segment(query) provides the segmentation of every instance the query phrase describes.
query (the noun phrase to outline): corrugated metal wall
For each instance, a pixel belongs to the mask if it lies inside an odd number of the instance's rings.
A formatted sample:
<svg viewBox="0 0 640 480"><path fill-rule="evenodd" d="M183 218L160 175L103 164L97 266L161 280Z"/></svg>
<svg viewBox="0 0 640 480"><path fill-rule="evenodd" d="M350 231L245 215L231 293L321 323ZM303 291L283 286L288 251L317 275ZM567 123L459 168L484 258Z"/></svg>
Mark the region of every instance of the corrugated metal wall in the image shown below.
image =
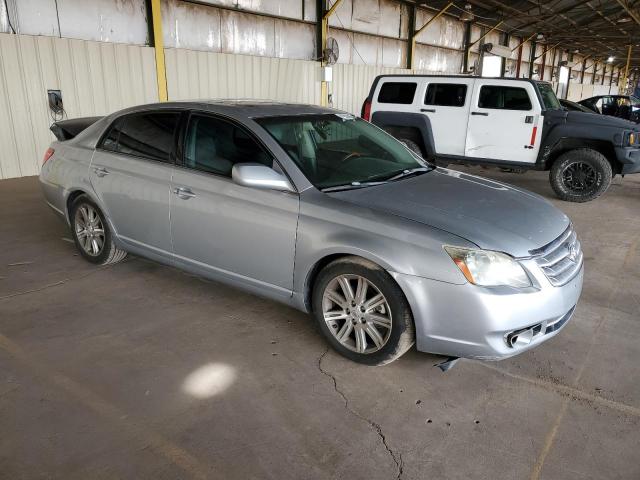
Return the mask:
<svg viewBox="0 0 640 480"><path fill-rule="evenodd" d="M157 101L154 54L152 48L118 44L22 35L0 34L0 116L3 120L0 130L0 144L2 151L0 158L0 178L8 178L38 174L42 156L53 136L49 131L51 120L47 103L47 89L59 89L62 93L66 113L69 118L105 114L132 105Z"/></svg>
<svg viewBox="0 0 640 480"><path fill-rule="evenodd" d="M359 115L361 110L362 104L369 93L372 84L375 77L382 74L406 74L412 71L405 69L387 68L372 66L360 65L337 64L333 66L333 80L328 90L332 95L333 107L339 109L347 111L354 114Z"/></svg>
<svg viewBox="0 0 640 480"><path fill-rule="evenodd" d="M181 49L165 49L167 72L168 95L170 100L229 98L253 98L313 104L318 104L320 100L319 63L310 61L239 55Z"/></svg>
<svg viewBox="0 0 640 480"><path fill-rule="evenodd" d="M167 67L167 81L170 100L228 98L253 98L313 104L320 104L320 68L318 62L229 54L181 49L167 49L165 54ZM333 66L333 80L329 86L334 108L358 114L375 77L381 74L411 74L410 70L361 65L337 64Z"/></svg>

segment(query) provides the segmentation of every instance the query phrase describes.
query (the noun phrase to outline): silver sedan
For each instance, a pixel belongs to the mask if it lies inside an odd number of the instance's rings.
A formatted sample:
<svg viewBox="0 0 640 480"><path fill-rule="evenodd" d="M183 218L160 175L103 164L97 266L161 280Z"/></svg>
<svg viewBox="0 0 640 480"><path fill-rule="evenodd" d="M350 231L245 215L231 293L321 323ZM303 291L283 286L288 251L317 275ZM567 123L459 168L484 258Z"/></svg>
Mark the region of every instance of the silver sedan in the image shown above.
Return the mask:
<svg viewBox="0 0 640 480"><path fill-rule="evenodd" d="M58 122L52 128L58 139L46 152L40 178L47 203L67 221L82 257L98 265L118 262L130 252L278 300L313 315L331 346L346 357L365 364L380 365L395 360L415 343L418 350L454 357L500 359L523 352L556 335L571 317L582 289L583 259L579 242L567 216L539 196L500 183L433 166L375 126L345 113L321 107L263 102L220 101L167 103L130 108L105 117Z"/></svg>

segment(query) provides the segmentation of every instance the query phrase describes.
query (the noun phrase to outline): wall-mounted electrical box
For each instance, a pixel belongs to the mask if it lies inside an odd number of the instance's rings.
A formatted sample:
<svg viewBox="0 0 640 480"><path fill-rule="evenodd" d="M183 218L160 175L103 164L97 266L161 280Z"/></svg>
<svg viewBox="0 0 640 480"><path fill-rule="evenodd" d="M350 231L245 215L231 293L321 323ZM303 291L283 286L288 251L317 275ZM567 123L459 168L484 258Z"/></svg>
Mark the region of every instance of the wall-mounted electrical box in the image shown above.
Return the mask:
<svg viewBox="0 0 640 480"><path fill-rule="evenodd" d="M64 110L62 96L60 90L49 89L47 92L49 109L56 115L62 114Z"/></svg>

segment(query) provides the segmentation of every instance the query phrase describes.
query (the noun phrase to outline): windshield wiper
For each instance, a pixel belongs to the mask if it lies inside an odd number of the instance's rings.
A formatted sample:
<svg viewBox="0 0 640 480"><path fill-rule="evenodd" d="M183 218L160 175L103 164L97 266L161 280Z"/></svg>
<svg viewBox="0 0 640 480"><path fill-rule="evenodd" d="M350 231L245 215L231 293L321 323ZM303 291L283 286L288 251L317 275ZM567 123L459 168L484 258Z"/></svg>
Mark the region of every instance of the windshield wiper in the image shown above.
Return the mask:
<svg viewBox="0 0 640 480"><path fill-rule="evenodd" d="M385 180L390 182L409 176L427 172L431 170L430 168L426 167L415 167L417 168L403 170L403 171Z"/></svg>
<svg viewBox="0 0 640 480"><path fill-rule="evenodd" d="M386 181L364 182L359 182L355 181L348 184L334 186L321 189L322 192L331 192L344 190L348 190L373 186L380 185L388 182Z"/></svg>

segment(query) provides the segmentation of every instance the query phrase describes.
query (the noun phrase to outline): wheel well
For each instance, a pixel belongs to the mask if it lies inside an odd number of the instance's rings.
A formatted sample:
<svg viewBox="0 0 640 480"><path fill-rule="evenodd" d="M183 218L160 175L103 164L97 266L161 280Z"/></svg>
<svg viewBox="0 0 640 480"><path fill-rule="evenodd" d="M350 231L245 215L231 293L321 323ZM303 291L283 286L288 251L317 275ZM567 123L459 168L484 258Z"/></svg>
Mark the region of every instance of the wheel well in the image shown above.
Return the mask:
<svg viewBox="0 0 640 480"><path fill-rule="evenodd" d="M426 155L427 153L421 133L418 128L414 127L396 126L384 126L383 129L388 133L393 136L397 139L405 139L410 140L417 144L420 148L423 154Z"/></svg>
<svg viewBox="0 0 640 480"><path fill-rule="evenodd" d="M609 142L585 139L563 139L554 147L548 158L547 165L549 170L557 158L561 155L571 150L586 148L595 150L605 156L611 165L613 173L620 173L621 169L621 166L617 159L613 145Z"/></svg>
<svg viewBox="0 0 640 480"><path fill-rule="evenodd" d="M81 190L76 190L71 192L67 198L66 203L66 212L68 217L70 218L70 210L71 206L75 200L75 199L81 195L85 194L85 192Z"/></svg>
<svg viewBox="0 0 640 480"><path fill-rule="evenodd" d="M307 275L304 292L304 302L307 309L310 313L313 309L312 302L312 292L318 275L321 270L330 263L338 259L353 256L353 255L339 253L326 256L319 260L311 269Z"/></svg>
<svg viewBox="0 0 640 480"><path fill-rule="evenodd" d="M337 253L322 258L312 267L307 276L304 289L304 300L306 308L309 312L313 312L313 306L312 297L314 288L318 275L327 265L336 260L343 258L352 258L379 268L386 271L386 269L375 262L364 257L352 254L342 253ZM403 294L402 288L398 285L398 287Z"/></svg>

